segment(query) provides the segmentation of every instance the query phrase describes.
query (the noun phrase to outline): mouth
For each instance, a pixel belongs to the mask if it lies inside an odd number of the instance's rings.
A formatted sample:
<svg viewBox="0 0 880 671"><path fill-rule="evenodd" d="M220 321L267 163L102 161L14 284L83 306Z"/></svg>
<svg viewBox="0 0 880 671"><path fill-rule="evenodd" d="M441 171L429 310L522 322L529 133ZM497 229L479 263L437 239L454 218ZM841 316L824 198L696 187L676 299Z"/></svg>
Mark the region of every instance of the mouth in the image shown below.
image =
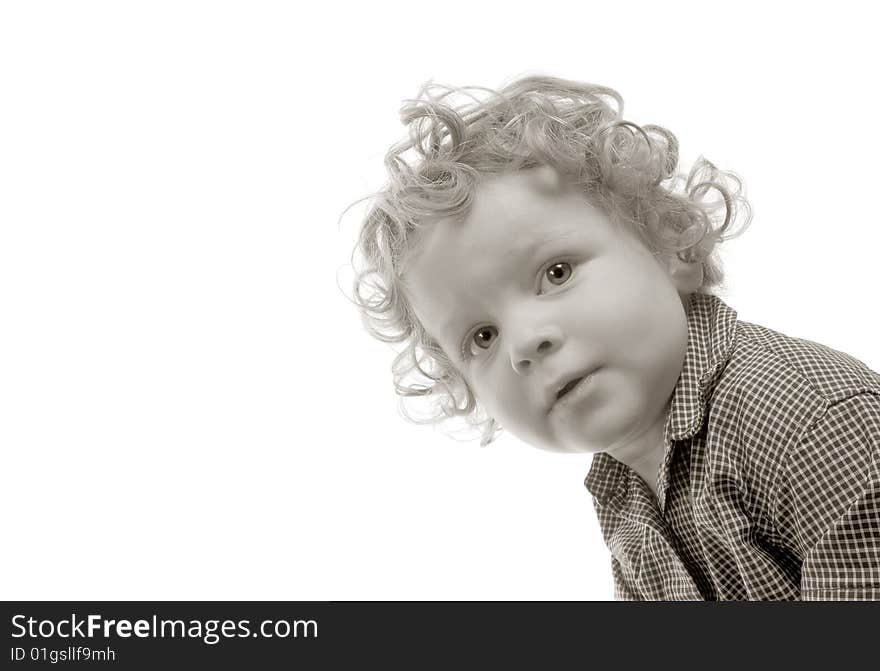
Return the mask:
<svg viewBox="0 0 880 671"><path fill-rule="evenodd" d="M570 380L558 389L555 396L552 400L549 410L551 412L557 408L567 405L569 401L578 396L588 385L595 371L578 376Z"/></svg>
<svg viewBox="0 0 880 671"><path fill-rule="evenodd" d="M557 391L556 398L557 401L575 388L584 378L584 376L575 378L567 383Z"/></svg>

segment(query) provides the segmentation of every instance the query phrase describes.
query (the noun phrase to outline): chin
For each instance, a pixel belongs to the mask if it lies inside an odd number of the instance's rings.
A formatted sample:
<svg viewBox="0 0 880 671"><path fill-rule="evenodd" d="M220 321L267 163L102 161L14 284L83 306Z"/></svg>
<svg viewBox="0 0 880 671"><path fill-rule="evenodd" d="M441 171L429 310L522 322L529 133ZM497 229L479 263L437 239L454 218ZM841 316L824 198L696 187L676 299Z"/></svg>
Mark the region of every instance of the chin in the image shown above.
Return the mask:
<svg viewBox="0 0 880 671"><path fill-rule="evenodd" d="M538 448L548 452L560 454L587 454L602 451L601 449L594 449L591 447L584 444L573 443L561 444L558 443L550 445L551 444L537 445Z"/></svg>
<svg viewBox="0 0 880 671"><path fill-rule="evenodd" d="M572 427L557 437L557 439L551 444L547 444L541 448L550 451L559 453L580 454L590 454L604 451L606 446L603 440L605 436L601 437L589 434L584 427Z"/></svg>

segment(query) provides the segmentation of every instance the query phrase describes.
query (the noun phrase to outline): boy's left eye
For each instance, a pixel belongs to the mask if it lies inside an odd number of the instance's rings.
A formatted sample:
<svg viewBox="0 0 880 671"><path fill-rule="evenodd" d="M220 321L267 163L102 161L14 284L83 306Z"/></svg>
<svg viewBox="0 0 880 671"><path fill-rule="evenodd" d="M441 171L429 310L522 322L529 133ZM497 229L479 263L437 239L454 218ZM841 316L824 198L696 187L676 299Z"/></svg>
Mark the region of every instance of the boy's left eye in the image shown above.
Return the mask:
<svg viewBox="0 0 880 671"><path fill-rule="evenodd" d="M551 284L558 285L564 284L571 277L572 269L570 264L565 262L559 262L548 267L544 273L545 277Z"/></svg>

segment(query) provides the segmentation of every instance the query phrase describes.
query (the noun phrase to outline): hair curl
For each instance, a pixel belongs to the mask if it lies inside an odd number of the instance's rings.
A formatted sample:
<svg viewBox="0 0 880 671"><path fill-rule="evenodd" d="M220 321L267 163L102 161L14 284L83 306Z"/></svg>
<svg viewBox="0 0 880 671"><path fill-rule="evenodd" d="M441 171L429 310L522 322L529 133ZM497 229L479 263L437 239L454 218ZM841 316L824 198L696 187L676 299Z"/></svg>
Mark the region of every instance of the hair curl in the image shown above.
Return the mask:
<svg viewBox="0 0 880 671"><path fill-rule="evenodd" d="M458 417L481 432L483 445L490 443L500 428L481 406L459 372L417 319L401 288L401 262L419 230L445 217L466 217L482 177L550 164L615 221L631 227L651 251L677 254L682 261L702 263L704 281L699 291L706 293L724 278L714 245L742 233L752 218L740 178L699 157L687 176L678 172L678 140L668 129L654 125L639 126L622 118L623 100L617 92L607 87L537 75L519 78L497 91L480 87L452 87L428 81L415 99L405 101L400 111L402 123L408 127L408 138L391 147L384 160L390 178L383 189L366 197L375 199L362 225L354 255L361 255L355 273L354 298L368 332L383 342L403 344L391 366L403 416L418 423L437 423ZM416 398L429 403L411 405ZM734 231L735 220L742 224Z"/></svg>

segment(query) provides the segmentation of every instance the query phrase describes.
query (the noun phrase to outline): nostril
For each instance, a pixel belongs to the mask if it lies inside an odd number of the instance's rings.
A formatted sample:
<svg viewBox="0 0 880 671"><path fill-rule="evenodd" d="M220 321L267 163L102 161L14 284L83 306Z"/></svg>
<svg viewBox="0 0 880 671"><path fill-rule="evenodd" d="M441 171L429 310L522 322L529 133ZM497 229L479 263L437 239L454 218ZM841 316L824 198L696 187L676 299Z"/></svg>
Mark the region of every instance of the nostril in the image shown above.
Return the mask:
<svg viewBox="0 0 880 671"><path fill-rule="evenodd" d="M518 367L521 369L528 369L532 363L528 360L520 360L522 361L518 362Z"/></svg>
<svg viewBox="0 0 880 671"><path fill-rule="evenodd" d="M552 343L547 340L543 340L538 346L537 351L539 352L543 352L551 348L552 347Z"/></svg>

